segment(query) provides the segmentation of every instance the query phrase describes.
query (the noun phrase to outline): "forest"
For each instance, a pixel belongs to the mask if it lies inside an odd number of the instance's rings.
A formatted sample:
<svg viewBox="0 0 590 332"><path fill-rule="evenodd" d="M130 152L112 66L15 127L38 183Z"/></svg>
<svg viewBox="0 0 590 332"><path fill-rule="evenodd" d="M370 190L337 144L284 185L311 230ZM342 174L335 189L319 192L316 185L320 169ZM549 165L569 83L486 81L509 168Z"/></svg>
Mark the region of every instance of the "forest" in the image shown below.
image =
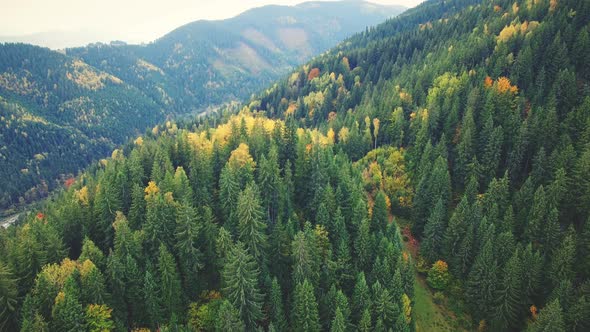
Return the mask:
<svg viewBox="0 0 590 332"><path fill-rule="evenodd" d="M423 277L434 296L461 318L461 331L586 331L590 329L590 6L590 1L560 0L431 0L348 40L288 75L238 108L229 108L208 116L157 125L78 176L68 190L60 191L18 225L0 231L0 299L6 309L0 312L0 322L5 330L127 330L416 331L414 279Z"/></svg>

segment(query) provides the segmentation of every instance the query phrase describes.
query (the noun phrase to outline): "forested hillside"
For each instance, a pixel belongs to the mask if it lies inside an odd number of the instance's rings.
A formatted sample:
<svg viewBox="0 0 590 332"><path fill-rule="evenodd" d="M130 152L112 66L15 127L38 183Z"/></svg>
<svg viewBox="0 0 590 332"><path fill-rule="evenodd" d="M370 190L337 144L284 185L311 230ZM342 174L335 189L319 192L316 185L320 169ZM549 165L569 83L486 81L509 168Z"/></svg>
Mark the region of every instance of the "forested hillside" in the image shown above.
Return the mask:
<svg viewBox="0 0 590 332"><path fill-rule="evenodd" d="M148 45L99 44L77 49L68 49L66 55L43 48L21 44L0 44L0 182L0 211L29 203L47 195L48 191L60 186L92 161L105 157L118 145L170 117L194 114L248 97L313 56L335 45L346 37L378 23L402 11L404 7L374 5L369 3L344 1L325 3L310 2L295 6L269 6L253 9L232 19L220 21L198 21L179 28Z"/></svg>
<svg viewBox="0 0 590 332"><path fill-rule="evenodd" d="M164 119L164 111L139 90L127 84L117 77L98 70L83 62L43 48L21 44L0 44L0 147L0 210L13 204L30 202L46 195L49 190L57 187L92 161L107 155L118 145Z"/></svg>
<svg viewBox="0 0 590 332"><path fill-rule="evenodd" d="M587 331L590 325L590 2L573 0L432 0L342 43L257 95L236 116L231 109L206 117L161 125L120 149L81 176L71 186L19 225L0 231L0 298L8 310L0 311L4 328L23 331L148 328L201 330L338 331L416 331L414 273L425 280L435 300L456 314L458 329L489 331ZM401 236L397 223L408 224Z"/></svg>
<svg viewBox="0 0 590 332"><path fill-rule="evenodd" d="M374 147L393 146L405 152L409 177L414 194L409 210L392 198L393 213L410 217L412 235L419 240L419 270L427 272L432 289L473 318L472 326L493 331L529 329L533 331L584 331L590 329L590 220L590 52L590 2L558 0L496 1L455 0L451 1L429 1L376 28L352 38L327 54L317 58L252 101L251 106L273 117L295 118L301 125L334 131L336 144L354 160L361 158ZM382 166L377 163L372 169L372 177L383 189L389 184L380 179Z"/></svg>
<svg viewBox="0 0 590 332"><path fill-rule="evenodd" d="M336 153L333 133L299 129L293 123L267 119L245 111L213 130L205 124L195 131L180 130L173 124L157 127L153 134L138 138L133 145L114 152L113 156L83 176L36 215L31 215L24 226L0 230L0 323L3 330L39 331L124 330L139 328L174 330L240 331L262 328L272 331L291 329L305 331L385 330L392 327L399 331L412 331L413 266L407 253L403 253L399 230L388 218L389 201L383 191L365 191L362 170L341 153Z"/></svg>
<svg viewBox="0 0 590 332"><path fill-rule="evenodd" d="M334 46L351 35L362 31L402 12L405 7L379 5L361 1L338 1L334 2L307 2L294 6L271 5L252 9L230 19L215 21L200 20L185 25L146 45L96 44L81 48L68 49L67 54L82 59L92 65L134 84L167 109L184 112L200 111L204 108L244 100L308 60Z"/></svg>

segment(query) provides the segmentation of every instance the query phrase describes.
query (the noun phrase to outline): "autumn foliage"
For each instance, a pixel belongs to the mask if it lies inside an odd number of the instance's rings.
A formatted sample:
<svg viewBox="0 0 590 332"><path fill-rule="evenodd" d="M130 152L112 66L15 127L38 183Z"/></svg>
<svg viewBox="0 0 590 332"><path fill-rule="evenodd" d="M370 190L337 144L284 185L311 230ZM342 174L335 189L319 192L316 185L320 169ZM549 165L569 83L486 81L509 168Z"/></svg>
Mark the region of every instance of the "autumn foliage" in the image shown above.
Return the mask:
<svg viewBox="0 0 590 332"><path fill-rule="evenodd" d="M430 286L435 289L439 290L443 290L448 286L450 276L448 270L448 264L444 261L438 259L432 266L428 273L427 281Z"/></svg>
<svg viewBox="0 0 590 332"><path fill-rule="evenodd" d="M320 72L319 68L315 68L311 69L308 75L308 80L310 81L317 77L319 77L320 73Z"/></svg>

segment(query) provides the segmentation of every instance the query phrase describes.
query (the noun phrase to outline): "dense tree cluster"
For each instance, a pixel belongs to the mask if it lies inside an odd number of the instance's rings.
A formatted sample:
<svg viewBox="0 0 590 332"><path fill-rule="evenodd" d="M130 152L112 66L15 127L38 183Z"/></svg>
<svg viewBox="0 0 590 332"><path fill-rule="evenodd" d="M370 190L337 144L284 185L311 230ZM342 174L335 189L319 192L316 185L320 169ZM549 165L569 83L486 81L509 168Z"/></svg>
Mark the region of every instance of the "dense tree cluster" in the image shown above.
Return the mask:
<svg viewBox="0 0 590 332"><path fill-rule="evenodd" d="M257 329L311 331L327 330L346 331L356 328L375 331L410 331L414 324L410 309L413 290L413 269L409 255L403 254L401 237L396 224L391 222L385 193L365 191L360 166L354 165L322 132L295 128L294 123L268 119L245 111L214 129L182 130L173 125L161 127L156 138L142 138L124 150L117 150L92 173L84 174L66 191L47 204L42 213L29 217L23 225L0 232L0 298L6 309L0 311L1 325L8 330L36 331L40 329L65 330L188 329L225 331Z"/></svg>
<svg viewBox="0 0 590 332"><path fill-rule="evenodd" d="M0 137L0 210L19 204L24 205L47 195L49 190L62 186L66 180L93 161L108 155L116 145L124 143L131 137L165 119L162 109L137 89L123 82L119 78L93 68L83 62L43 48L21 44L0 44Z"/></svg>
<svg viewBox="0 0 590 332"><path fill-rule="evenodd" d="M587 330L590 326L588 237L590 226L590 162L590 77L588 73L590 42L590 3L586 1L495 1L456 0L452 1L429 1L384 24L353 37L333 50L315 59L252 101L250 106L272 116L294 118L302 125L334 133L335 144L353 160L361 159L369 152L363 175L366 188L386 192L396 215L411 215L411 231L420 241L421 264L432 273L431 285L435 290L448 283L447 295L463 298L475 324L495 331L523 329L529 319L533 330ZM402 173L392 166L389 174L408 175L394 177L394 192L387 183L384 162L373 147L398 148L408 163ZM451 280L441 282L440 261L448 265ZM381 218L374 214L369 229L375 229ZM559 316L560 323L547 326Z"/></svg>
<svg viewBox="0 0 590 332"><path fill-rule="evenodd" d="M451 299L472 318L471 326L492 331L585 331L590 329L590 200L590 2L571 0L445 0L433 0L381 25L360 34L310 62L250 101L238 117L230 111L154 128L154 132L116 152L91 175L85 175L43 211L20 226L1 233L0 248L6 253L0 265L0 298L9 310L0 312L4 326L30 328L114 324L117 328L185 326L205 330L379 330L412 331L413 265L393 221L402 216L410 220L409 235L417 238L418 269L427 273L428 286ZM102 275L104 295L87 298L75 290L89 280L92 265Z"/></svg>

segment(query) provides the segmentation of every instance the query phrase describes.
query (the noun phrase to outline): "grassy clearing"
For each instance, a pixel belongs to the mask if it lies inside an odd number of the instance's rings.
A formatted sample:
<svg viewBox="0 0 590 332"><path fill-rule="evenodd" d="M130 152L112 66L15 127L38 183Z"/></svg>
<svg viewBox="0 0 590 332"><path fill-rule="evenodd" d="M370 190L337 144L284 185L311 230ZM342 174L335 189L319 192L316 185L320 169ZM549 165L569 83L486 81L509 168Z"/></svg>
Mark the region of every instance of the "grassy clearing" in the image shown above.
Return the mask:
<svg viewBox="0 0 590 332"><path fill-rule="evenodd" d="M423 278L422 280L417 274L415 280L414 307L414 311L416 322L416 332L442 331L440 332L449 331L457 331L452 325L450 319L438 305L434 303L430 292L425 284Z"/></svg>

